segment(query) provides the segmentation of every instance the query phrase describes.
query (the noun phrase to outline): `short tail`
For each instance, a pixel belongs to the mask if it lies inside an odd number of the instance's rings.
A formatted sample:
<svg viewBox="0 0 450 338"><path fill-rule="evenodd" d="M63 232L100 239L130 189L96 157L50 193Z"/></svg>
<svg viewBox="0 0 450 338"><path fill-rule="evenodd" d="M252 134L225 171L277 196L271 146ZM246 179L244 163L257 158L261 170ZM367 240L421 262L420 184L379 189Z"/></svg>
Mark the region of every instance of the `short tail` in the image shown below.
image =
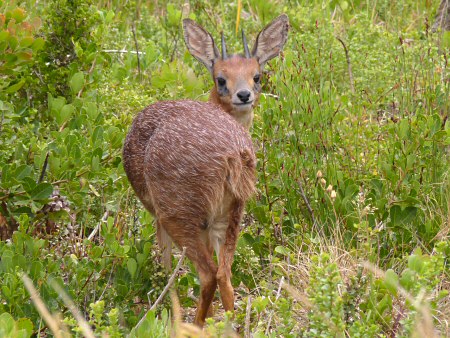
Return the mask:
<svg viewBox="0 0 450 338"><path fill-rule="evenodd" d="M231 157L228 160L227 184L234 197L241 201L245 201L253 194L255 190L255 186L256 176L255 177L256 162L253 153L246 149L240 152L240 157L239 159Z"/></svg>
<svg viewBox="0 0 450 338"><path fill-rule="evenodd" d="M172 240L168 233L167 232L162 226L159 221L158 223L157 221L157 238L159 247L162 254L162 262L164 267L167 271L171 271L172 269Z"/></svg>

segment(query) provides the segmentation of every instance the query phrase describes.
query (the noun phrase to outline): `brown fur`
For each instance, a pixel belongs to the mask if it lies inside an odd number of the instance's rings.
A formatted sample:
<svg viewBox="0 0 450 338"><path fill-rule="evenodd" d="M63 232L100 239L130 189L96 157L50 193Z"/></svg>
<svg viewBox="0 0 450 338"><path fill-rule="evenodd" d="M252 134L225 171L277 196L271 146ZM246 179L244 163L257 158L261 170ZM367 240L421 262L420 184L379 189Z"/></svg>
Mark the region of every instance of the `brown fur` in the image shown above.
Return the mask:
<svg viewBox="0 0 450 338"><path fill-rule="evenodd" d="M252 57L248 58L236 55L222 59L210 34L192 20L184 19L185 40L190 52L210 70L215 83L210 96L210 102L201 102L189 100L161 101L148 106L135 118L125 141L123 153L124 169L133 188L145 207L155 216L158 242L163 254L163 263L170 269L172 240L180 248L185 247L187 256L195 265L199 274L201 286L200 298L195 320L196 325L203 325L205 318L211 311L211 303L218 285L225 311L234 311L234 296L231 281L231 267L245 204L255 190L255 174L256 160L251 139L248 133L253 117L253 108L259 98L261 85L255 81L255 76L259 74L264 63L278 54L286 40L288 20L283 14L259 33ZM212 254L215 249L219 264L214 263ZM219 87L219 77L227 83ZM243 92L248 94L247 100L243 98Z"/></svg>
<svg viewBox="0 0 450 338"><path fill-rule="evenodd" d="M186 254L195 264L199 272L202 285L201 303L196 318L196 323L203 323L217 285L216 276L218 269L212 258L212 247L208 233L211 224L221 221L222 215L235 214L238 207L238 217L230 218L234 235L229 245L234 248L244 202L254 193L256 161L251 140L246 130L216 104L186 100L158 102L148 107L136 117L125 142L123 160L126 173L134 189L146 208L154 214L158 223L158 228L162 227L165 232L158 231L158 237L164 237L166 232L178 247L187 247ZM233 296L231 284L220 277L219 287L222 293L226 293L227 310L233 311L231 305ZM227 257L224 261L231 270L232 257ZM158 239L161 245L169 245L165 239ZM221 274L230 278L230 271ZM162 252L170 255L170 250ZM234 253L234 249L225 251ZM205 221L208 227L204 227Z"/></svg>

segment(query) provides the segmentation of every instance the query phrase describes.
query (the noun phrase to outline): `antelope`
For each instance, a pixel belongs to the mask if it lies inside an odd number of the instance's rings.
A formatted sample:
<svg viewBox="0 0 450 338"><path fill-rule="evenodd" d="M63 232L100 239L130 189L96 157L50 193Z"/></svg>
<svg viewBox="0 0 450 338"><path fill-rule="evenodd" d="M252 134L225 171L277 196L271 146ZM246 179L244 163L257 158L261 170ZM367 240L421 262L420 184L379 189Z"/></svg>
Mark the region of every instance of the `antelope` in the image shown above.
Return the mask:
<svg viewBox="0 0 450 338"><path fill-rule="evenodd" d="M258 34L251 53L248 48L246 38L242 30L244 55L228 55L223 33L221 39L222 54L220 54L211 34L191 19L183 19L184 37L189 52L209 70L214 82L208 102L188 100L164 101L157 102L147 107L135 117L126 138L123 151L123 163L126 174L136 194L144 206L155 218L158 245L162 253L163 266L171 270L172 241L180 248L186 247L186 255L194 264L199 275L201 290L194 323L202 327L206 317L212 313L211 303L218 285L224 309L228 311L234 311L234 291L230 280L232 263L241 222L246 202L254 193L256 177L256 160L251 139L248 132L253 120L253 109L260 97L262 69L265 63L279 54L286 42L289 25L288 17L283 14L274 20ZM216 254L217 264L213 258L213 250Z"/></svg>

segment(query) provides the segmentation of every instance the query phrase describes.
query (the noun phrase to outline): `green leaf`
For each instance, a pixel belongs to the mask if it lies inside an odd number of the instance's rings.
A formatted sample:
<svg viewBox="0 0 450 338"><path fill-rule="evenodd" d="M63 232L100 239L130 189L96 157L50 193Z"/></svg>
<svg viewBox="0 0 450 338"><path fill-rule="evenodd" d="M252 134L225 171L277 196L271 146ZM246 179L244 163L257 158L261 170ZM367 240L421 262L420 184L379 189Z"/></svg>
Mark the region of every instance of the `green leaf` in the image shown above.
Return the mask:
<svg viewBox="0 0 450 338"><path fill-rule="evenodd" d="M390 208L390 212L391 224L394 226L401 226L410 222L414 219L417 213L417 208L412 206L406 207L403 211L400 206L396 205L394 205Z"/></svg>
<svg viewBox="0 0 450 338"><path fill-rule="evenodd" d="M72 91L73 94L77 94L82 88L84 84L84 76L83 72L77 72L79 73L75 73L70 80L70 87Z"/></svg>
<svg viewBox="0 0 450 338"><path fill-rule="evenodd" d="M20 41L20 46L24 48L28 47L33 44L34 40L34 38L30 36L29 36L22 38Z"/></svg>
<svg viewBox="0 0 450 338"><path fill-rule="evenodd" d="M418 273L421 273L423 269L424 265L424 262L422 257L414 254L409 257L408 258L408 268Z"/></svg>
<svg viewBox="0 0 450 338"><path fill-rule="evenodd" d="M14 268L12 261L14 254L13 252L9 250L5 250L1 256L0 265L0 266L2 269L2 271L11 272Z"/></svg>
<svg viewBox="0 0 450 338"><path fill-rule="evenodd" d="M11 17L14 18L16 23L20 23L21 22L25 19L26 15L26 14L25 10L19 7L18 7L11 11Z"/></svg>
<svg viewBox="0 0 450 338"><path fill-rule="evenodd" d="M0 42L4 41L9 38L10 34L9 31L7 31L3 30L5 31L0 31Z"/></svg>
<svg viewBox="0 0 450 338"><path fill-rule="evenodd" d="M95 120L96 119L98 115L98 111L97 106L94 102L88 102L83 105L83 108L86 112L88 116L91 120Z"/></svg>
<svg viewBox="0 0 450 338"><path fill-rule="evenodd" d="M5 312L0 315L0 336L3 337L11 337L15 326L15 322L13 318L10 314Z"/></svg>
<svg viewBox="0 0 450 338"><path fill-rule="evenodd" d="M25 336L30 337L33 333L33 329L34 331L33 324L30 319L26 318L21 318L16 321L16 326L18 330L23 330L25 331L27 335Z"/></svg>
<svg viewBox="0 0 450 338"><path fill-rule="evenodd" d="M41 50L44 46L45 44L45 40L43 38L39 37L40 38L35 39L31 47L34 52Z"/></svg>
<svg viewBox="0 0 450 338"><path fill-rule="evenodd" d="M130 274L133 279L134 279L137 269L137 263L135 259L133 258L129 258L127 262L127 267Z"/></svg>
<svg viewBox="0 0 450 338"><path fill-rule="evenodd" d="M413 288L415 284L415 279L416 273L410 269L408 268L407 267L402 273L400 280L401 285L407 290L409 290Z"/></svg>
<svg viewBox="0 0 450 338"><path fill-rule="evenodd" d="M108 23L112 22L113 17L114 19L115 13L111 10L109 11L108 12L105 18L105 22Z"/></svg>
<svg viewBox="0 0 450 338"><path fill-rule="evenodd" d="M17 92L25 83L25 79L22 79L22 80L15 84L8 87L5 91L5 92L10 94L13 93Z"/></svg>
<svg viewBox="0 0 450 338"><path fill-rule="evenodd" d="M286 247L282 246L278 246L276 247L275 248L275 252L279 253L286 256L290 254L289 248L288 250Z"/></svg>
<svg viewBox="0 0 450 338"><path fill-rule="evenodd" d="M53 186L49 183L39 183L29 194L31 199L36 200L40 200L49 198L53 191Z"/></svg>
<svg viewBox="0 0 450 338"><path fill-rule="evenodd" d="M18 167L17 168L14 173L14 178L19 181L26 177L30 176L32 171L32 167L27 165L22 165Z"/></svg>
<svg viewBox="0 0 450 338"><path fill-rule="evenodd" d="M18 45L18 39L14 36L10 36L9 40L9 44L12 51L14 51Z"/></svg>
<svg viewBox="0 0 450 338"><path fill-rule="evenodd" d="M104 131L102 126L97 126L92 134L91 139L92 145L96 145L102 142L103 142L103 135Z"/></svg>
<svg viewBox="0 0 450 338"><path fill-rule="evenodd" d="M19 63L22 63L26 61L30 61L32 58L32 54L31 52L27 52L24 51L16 53Z"/></svg>
<svg viewBox="0 0 450 338"><path fill-rule="evenodd" d="M10 298L12 294L11 290L10 289L7 285L3 285L1 288L2 293L5 297ZM0 324L1 326L1 321ZM0 337L2 336L1 334Z"/></svg>
<svg viewBox="0 0 450 338"><path fill-rule="evenodd" d="M257 312L260 313L266 308L269 302L269 299L265 297L257 297L253 302L252 307L254 307Z"/></svg>
<svg viewBox="0 0 450 338"><path fill-rule="evenodd" d="M51 111L58 112L60 111L66 102L66 100L65 98L60 96L55 98L49 93L48 96L48 106Z"/></svg>
<svg viewBox="0 0 450 338"><path fill-rule="evenodd" d="M41 272L45 271L41 262L39 261L34 261L31 263L30 272L30 276L33 278L38 279L38 276L39 278Z"/></svg>
<svg viewBox="0 0 450 338"><path fill-rule="evenodd" d="M386 287L392 294L396 295L398 290L399 278L397 274L392 269L388 269L385 274L385 283Z"/></svg>
<svg viewBox="0 0 450 338"><path fill-rule="evenodd" d="M388 294L385 294L383 298L376 304L376 309L380 315L384 313L386 309L388 309L392 307L392 296Z"/></svg>
<svg viewBox="0 0 450 338"><path fill-rule="evenodd" d="M59 125L61 125L65 122L70 119L72 115L75 110L75 107L71 104L65 104L61 109L56 115L56 119Z"/></svg>

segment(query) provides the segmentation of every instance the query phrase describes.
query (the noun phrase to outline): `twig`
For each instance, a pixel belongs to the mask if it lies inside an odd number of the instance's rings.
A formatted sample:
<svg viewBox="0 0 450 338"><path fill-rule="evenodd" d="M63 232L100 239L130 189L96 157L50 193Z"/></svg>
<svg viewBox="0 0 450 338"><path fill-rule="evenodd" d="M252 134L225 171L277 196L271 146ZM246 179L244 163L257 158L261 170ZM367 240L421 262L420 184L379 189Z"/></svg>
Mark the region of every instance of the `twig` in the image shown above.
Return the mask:
<svg viewBox="0 0 450 338"><path fill-rule="evenodd" d="M169 279L168 282L163 291L155 302L151 307L150 310L154 310L160 302L161 302L165 295L172 285L175 279L177 273L180 268L185 256L186 251L186 247L183 247L183 250L181 256L173 273Z"/></svg>
<svg viewBox="0 0 450 338"><path fill-rule="evenodd" d="M137 61L138 73L140 79L141 77L141 70L140 63L139 50L137 38L136 37L135 24L133 21L132 28L133 38L134 40L136 52Z"/></svg>
<svg viewBox="0 0 450 338"><path fill-rule="evenodd" d="M1 191L6 194L5 195L0 197L0 201L6 200L12 196L10 195L15 196L21 196L26 194L26 192L25 191L21 191L16 193L12 193L8 191Z"/></svg>
<svg viewBox="0 0 450 338"><path fill-rule="evenodd" d="M123 49L121 50L102 50L102 52L109 53L117 53L124 54L128 53L133 54L143 55L147 54L145 52L137 51L130 51Z"/></svg>
<svg viewBox="0 0 450 338"><path fill-rule="evenodd" d="M49 282L50 284L55 290L59 295L76 320L83 333L84 336L88 338L96 338L90 326L83 316L74 303L59 284L52 279Z"/></svg>
<svg viewBox="0 0 450 338"><path fill-rule="evenodd" d="M113 266L112 266L110 274L107 282L98 300L102 300L103 297L111 282L112 276L115 268L115 264L117 263L113 263Z"/></svg>
<svg viewBox="0 0 450 338"><path fill-rule="evenodd" d="M316 224L316 220L314 214L314 212L307 198L303 189L303 184L302 186L301 180L298 180L298 183L300 190L301 195L305 203L313 221L313 224Z"/></svg>
<svg viewBox="0 0 450 338"><path fill-rule="evenodd" d="M90 75L92 73L95 68L97 57L95 57L89 70L87 74L88 75ZM81 98L82 95L84 90L86 87L86 83L84 83L82 87L79 91L77 95L78 98Z"/></svg>
<svg viewBox="0 0 450 338"><path fill-rule="evenodd" d="M48 326L49 328L56 338L62 337L59 324L58 322L52 315L48 310L46 306L40 297L38 292L30 278L25 274L23 274L22 277L23 282L30 295L30 297L35 306L37 310Z"/></svg>
<svg viewBox="0 0 450 338"><path fill-rule="evenodd" d="M191 292L189 292L187 296L196 303L200 302L199 301L199 299Z"/></svg>
<svg viewBox="0 0 450 338"><path fill-rule="evenodd" d="M267 97L272 97L276 99L279 99L279 96L274 94L268 93L261 93L262 96Z"/></svg>
<svg viewBox="0 0 450 338"><path fill-rule="evenodd" d="M42 84L46 83L45 82L43 79L41 74L36 70L33 71L39 79Z"/></svg>
<svg viewBox="0 0 450 338"><path fill-rule="evenodd" d="M439 8L435 17L435 21L432 27L432 32L434 33L439 29L437 28L442 28L442 31L444 31L449 28L448 27L450 21L449 21L448 17L450 14L450 8L449 10L450 2L447 0L441 0L441 2Z"/></svg>
<svg viewBox="0 0 450 338"><path fill-rule="evenodd" d="M284 282L284 276L282 276L280 280L279 285L276 296L275 300L276 302L279 298L281 293L281 289ZM269 318L266 330L265 335L268 336L271 322L274 312L274 310L272 310L269 316Z"/></svg>
<svg viewBox="0 0 450 338"><path fill-rule="evenodd" d="M251 309L251 297L249 294L247 301L246 315L245 320L245 324L244 337L246 338L250 338L250 327Z"/></svg>
<svg viewBox="0 0 450 338"><path fill-rule="evenodd" d="M101 220L93 230L89 236L88 235L88 240L92 240L95 236L99 230L102 223L106 222L110 212L106 211L103 216Z"/></svg>
<svg viewBox="0 0 450 338"><path fill-rule="evenodd" d="M2 115L0 121L0 136L2 133L3 126L4 116L4 111L2 111Z"/></svg>
<svg viewBox="0 0 450 338"><path fill-rule="evenodd" d="M350 59L348 50L343 40L338 37L335 38L342 44L342 45L344 49L347 63L349 75L351 91L353 94L355 91L354 86L354 82L351 64L351 60Z"/></svg>
<svg viewBox="0 0 450 338"><path fill-rule="evenodd" d="M183 250L180 258L173 272L173 273L169 279L167 284L158 298L155 302L141 319L135 327L137 329L143 322L147 316L147 314L151 311L153 311L162 300L172 285L175 279L177 273L180 268L185 256L186 251L186 247L183 247Z"/></svg>
<svg viewBox="0 0 450 338"><path fill-rule="evenodd" d="M49 152L47 152L46 155L41 172L37 183L41 183L43 180L47 169L49 156Z"/></svg>

